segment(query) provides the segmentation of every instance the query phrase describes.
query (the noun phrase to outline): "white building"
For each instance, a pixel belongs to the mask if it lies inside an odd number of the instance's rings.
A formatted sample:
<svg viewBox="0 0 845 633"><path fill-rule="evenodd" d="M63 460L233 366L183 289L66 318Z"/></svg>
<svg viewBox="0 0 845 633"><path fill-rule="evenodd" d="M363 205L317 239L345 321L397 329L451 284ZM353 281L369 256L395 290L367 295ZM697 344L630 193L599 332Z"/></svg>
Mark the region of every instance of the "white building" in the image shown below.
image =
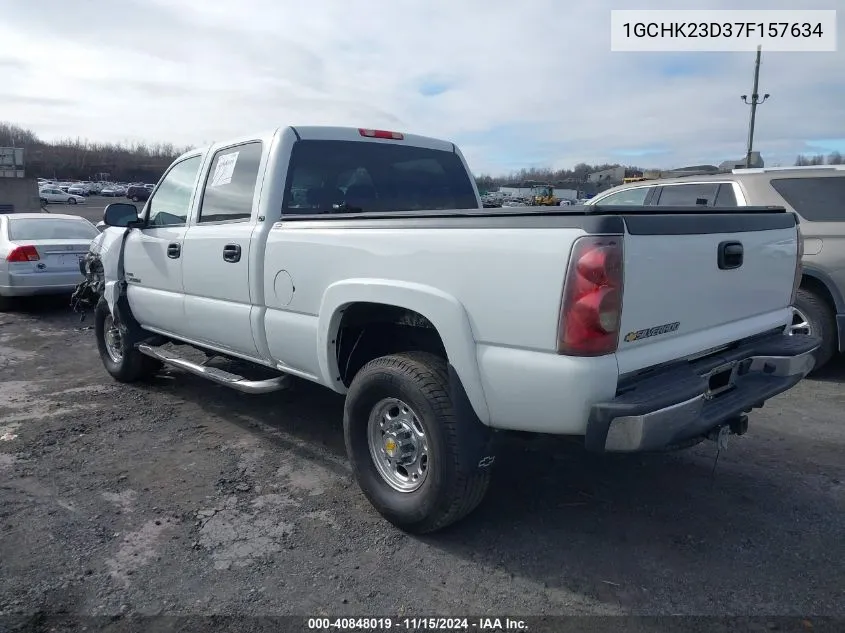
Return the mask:
<svg viewBox="0 0 845 633"><path fill-rule="evenodd" d="M741 160L731 160L723 161L719 166L719 168L726 171L734 169L741 169L746 168L746 160L744 156ZM750 165L751 168L764 168L764 162L759 151L752 151Z"/></svg>
<svg viewBox="0 0 845 633"><path fill-rule="evenodd" d="M507 197L528 198L535 195L533 187L503 187L498 188L500 193ZM574 189L553 188L553 194L555 198L562 199L574 200L578 199L578 191Z"/></svg>
<svg viewBox="0 0 845 633"><path fill-rule="evenodd" d="M607 182L612 183L622 183L626 171L624 166L620 166L591 173L587 177L588 182L595 183L603 183Z"/></svg>

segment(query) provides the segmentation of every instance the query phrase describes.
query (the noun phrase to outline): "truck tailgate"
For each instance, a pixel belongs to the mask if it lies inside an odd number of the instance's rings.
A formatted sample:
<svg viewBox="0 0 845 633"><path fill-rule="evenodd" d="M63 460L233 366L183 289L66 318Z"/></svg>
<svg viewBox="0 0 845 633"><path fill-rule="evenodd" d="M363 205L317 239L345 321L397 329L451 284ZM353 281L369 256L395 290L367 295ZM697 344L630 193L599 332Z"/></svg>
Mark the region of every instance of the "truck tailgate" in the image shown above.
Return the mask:
<svg viewBox="0 0 845 633"><path fill-rule="evenodd" d="M788 323L799 243L794 214L774 211L714 213L688 210L683 213L636 213L624 216L627 233L624 238L624 293L617 357L620 375L673 360L689 357Z"/></svg>

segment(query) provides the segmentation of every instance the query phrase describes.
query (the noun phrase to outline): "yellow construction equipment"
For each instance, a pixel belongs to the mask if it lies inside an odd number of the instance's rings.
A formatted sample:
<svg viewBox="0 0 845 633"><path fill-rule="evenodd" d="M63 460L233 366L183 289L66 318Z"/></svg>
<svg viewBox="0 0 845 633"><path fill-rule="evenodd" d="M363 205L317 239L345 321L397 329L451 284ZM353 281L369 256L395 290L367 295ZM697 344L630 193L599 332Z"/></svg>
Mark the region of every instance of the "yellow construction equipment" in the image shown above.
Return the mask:
<svg viewBox="0 0 845 633"><path fill-rule="evenodd" d="M623 184L626 184L636 182L645 181L649 179L645 177L629 177L627 178L623 178Z"/></svg>
<svg viewBox="0 0 845 633"><path fill-rule="evenodd" d="M540 185L532 188L531 206L559 206L560 200L554 196L554 187L547 185Z"/></svg>

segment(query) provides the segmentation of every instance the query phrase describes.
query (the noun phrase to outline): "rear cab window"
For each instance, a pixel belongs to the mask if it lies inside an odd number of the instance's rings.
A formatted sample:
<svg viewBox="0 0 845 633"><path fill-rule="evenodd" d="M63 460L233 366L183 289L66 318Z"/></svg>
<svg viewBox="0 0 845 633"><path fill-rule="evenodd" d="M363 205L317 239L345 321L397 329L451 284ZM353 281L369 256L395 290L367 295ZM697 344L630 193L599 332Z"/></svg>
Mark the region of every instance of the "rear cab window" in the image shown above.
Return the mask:
<svg viewBox="0 0 845 633"><path fill-rule="evenodd" d="M813 222L831 222L845 220L845 174L834 176L827 176L796 178L776 178L771 180L770 184L777 192L803 219Z"/></svg>
<svg viewBox="0 0 845 633"><path fill-rule="evenodd" d="M303 140L295 142L292 152L283 205L283 215L333 213L375 213L430 210L472 209L480 207L469 175L457 153L399 144L365 141Z"/></svg>

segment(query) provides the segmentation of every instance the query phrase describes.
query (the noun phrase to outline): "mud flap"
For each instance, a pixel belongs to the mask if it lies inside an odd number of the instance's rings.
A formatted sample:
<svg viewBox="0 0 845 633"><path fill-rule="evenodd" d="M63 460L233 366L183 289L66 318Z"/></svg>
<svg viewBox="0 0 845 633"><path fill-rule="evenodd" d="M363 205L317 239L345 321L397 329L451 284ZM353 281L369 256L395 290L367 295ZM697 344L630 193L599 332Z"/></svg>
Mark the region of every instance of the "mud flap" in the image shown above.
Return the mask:
<svg viewBox="0 0 845 633"><path fill-rule="evenodd" d="M460 378L451 363L448 367L448 373L451 399L455 414L459 421L458 428L458 445L464 456L471 463L475 463L478 469L490 468L495 461L495 432L479 419L470 402Z"/></svg>

